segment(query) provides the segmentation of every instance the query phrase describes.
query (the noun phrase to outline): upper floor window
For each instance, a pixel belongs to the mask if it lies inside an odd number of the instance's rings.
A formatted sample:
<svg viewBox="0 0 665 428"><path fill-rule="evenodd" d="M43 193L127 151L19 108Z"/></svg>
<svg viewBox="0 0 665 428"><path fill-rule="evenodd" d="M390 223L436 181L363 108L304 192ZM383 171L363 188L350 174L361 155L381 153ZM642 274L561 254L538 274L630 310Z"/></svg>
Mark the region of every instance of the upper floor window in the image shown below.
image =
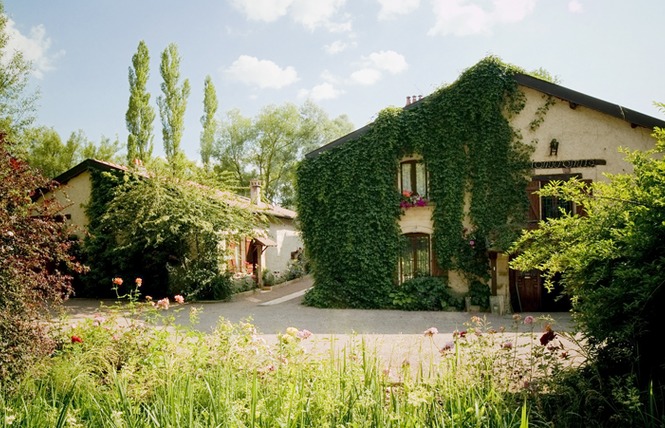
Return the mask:
<svg viewBox="0 0 665 428"><path fill-rule="evenodd" d="M401 163L400 168L400 182L402 195L406 192L412 194L417 194L424 198L428 198L428 179L426 167L424 162L420 160L409 160Z"/></svg>

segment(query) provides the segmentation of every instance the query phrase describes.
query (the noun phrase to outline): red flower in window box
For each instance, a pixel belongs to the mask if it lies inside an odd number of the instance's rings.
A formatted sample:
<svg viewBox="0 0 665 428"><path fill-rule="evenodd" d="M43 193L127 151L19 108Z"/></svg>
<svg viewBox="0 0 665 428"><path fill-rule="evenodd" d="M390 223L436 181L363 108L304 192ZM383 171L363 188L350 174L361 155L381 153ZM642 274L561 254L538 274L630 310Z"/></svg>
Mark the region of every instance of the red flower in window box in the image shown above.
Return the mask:
<svg viewBox="0 0 665 428"><path fill-rule="evenodd" d="M421 207L427 205L428 200L419 195L417 192L413 192L406 190L402 192L400 203L400 208L408 208L417 206Z"/></svg>

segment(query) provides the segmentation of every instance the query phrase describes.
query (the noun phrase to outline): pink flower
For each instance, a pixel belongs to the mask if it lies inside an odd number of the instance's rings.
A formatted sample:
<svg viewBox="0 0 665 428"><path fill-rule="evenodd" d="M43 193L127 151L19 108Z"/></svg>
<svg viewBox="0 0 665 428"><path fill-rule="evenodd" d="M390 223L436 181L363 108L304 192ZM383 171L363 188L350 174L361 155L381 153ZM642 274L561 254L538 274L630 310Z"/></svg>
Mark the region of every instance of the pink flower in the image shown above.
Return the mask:
<svg viewBox="0 0 665 428"><path fill-rule="evenodd" d="M121 286L123 282L122 278L118 277L116 277L112 279L112 283L117 286Z"/></svg>
<svg viewBox="0 0 665 428"><path fill-rule="evenodd" d="M534 317L532 316L526 316L524 319L523 323L528 325L532 324L534 321Z"/></svg>
<svg viewBox="0 0 665 428"><path fill-rule="evenodd" d="M513 343L509 341L507 341L501 344L501 348L506 349L512 349L513 347Z"/></svg>
<svg viewBox="0 0 665 428"><path fill-rule="evenodd" d="M475 245L475 241L474 240L470 240L469 243L469 245L473 247Z"/></svg>
<svg viewBox="0 0 665 428"><path fill-rule="evenodd" d="M438 329L435 327L430 327L430 328L425 331L424 331L423 335L431 337L438 333Z"/></svg>
<svg viewBox="0 0 665 428"><path fill-rule="evenodd" d="M160 299L157 303L156 307L160 309L168 309L170 304L168 297L162 299Z"/></svg>
<svg viewBox="0 0 665 428"><path fill-rule="evenodd" d="M140 278L136 278L135 281L136 287L141 287L142 283L142 279Z"/></svg>
<svg viewBox="0 0 665 428"><path fill-rule="evenodd" d="M312 334L311 332L305 329L298 331L297 336L297 337L301 339L305 339L309 338Z"/></svg>
<svg viewBox="0 0 665 428"><path fill-rule="evenodd" d="M184 302L185 301L183 296L181 295L175 295L174 298L175 302L179 304L183 304Z"/></svg>
<svg viewBox="0 0 665 428"><path fill-rule="evenodd" d="M454 343L453 341L449 341L444 344L444 345L439 352L443 354L454 349Z"/></svg>
<svg viewBox="0 0 665 428"><path fill-rule="evenodd" d="M81 337L74 335L72 335L71 338L71 343L83 343L83 339Z"/></svg>

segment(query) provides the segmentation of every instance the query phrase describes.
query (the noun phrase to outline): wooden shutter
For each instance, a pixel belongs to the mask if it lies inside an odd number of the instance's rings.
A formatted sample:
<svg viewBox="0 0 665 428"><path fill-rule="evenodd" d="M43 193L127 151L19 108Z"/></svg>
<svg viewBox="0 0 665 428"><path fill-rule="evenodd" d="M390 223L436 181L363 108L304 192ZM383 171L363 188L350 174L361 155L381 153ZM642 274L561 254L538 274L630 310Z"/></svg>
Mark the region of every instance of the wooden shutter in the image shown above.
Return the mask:
<svg viewBox="0 0 665 428"><path fill-rule="evenodd" d="M528 183L526 190L528 195L530 205L527 217L527 229L531 230L537 228L540 220L540 196L536 193L540 188L540 180L533 180Z"/></svg>

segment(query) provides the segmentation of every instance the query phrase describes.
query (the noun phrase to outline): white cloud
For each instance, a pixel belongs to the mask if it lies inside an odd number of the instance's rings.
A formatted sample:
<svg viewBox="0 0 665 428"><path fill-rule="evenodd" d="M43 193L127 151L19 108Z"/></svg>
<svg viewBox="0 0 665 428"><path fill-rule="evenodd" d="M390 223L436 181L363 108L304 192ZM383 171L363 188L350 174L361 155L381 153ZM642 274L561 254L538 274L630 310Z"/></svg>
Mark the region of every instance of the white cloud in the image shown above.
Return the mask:
<svg viewBox="0 0 665 428"><path fill-rule="evenodd" d="M289 7L294 0L231 0L231 5L244 14L249 20L269 22L275 21L286 14Z"/></svg>
<svg viewBox="0 0 665 428"><path fill-rule="evenodd" d="M323 27L332 32L347 32L351 30L351 23L347 18L337 22L334 19L345 4L346 0L234 0L230 0L232 5L250 20L268 22L273 22L287 15L295 22L312 31L317 28Z"/></svg>
<svg viewBox="0 0 665 428"><path fill-rule="evenodd" d="M332 55L337 54L347 49L347 48L356 46L356 42L348 43L340 40L336 40L330 44L324 46L324 49L327 53Z"/></svg>
<svg viewBox="0 0 665 428"><path fill-rule="evenodd" d="M370 54L368 58L372 65L380 70L388 71L392 74L397 74L407 69L408 65L404 57L396 52L390 50L388 51L381 51Z"/></svg>
<svg viewBox="0 0 665 428"><path fill-rule="evenodd" d="M32 73L37 79L42 79L45 73L54 69L54 61L64 54L64 50L54 54L49 54L49 50L51 46L51 39L47 37L45 28L41 25L31 28L29 36L23 35L16 27L14 21L8 18L6 32L8 36L7 47L7 52L20 51L23 55L24 59L32 63ZM3 61L9 60L5 57Z"/></svg>
<svg viewBox="0 0 665 428"><path fill-rule="evenodd" d="M583 12L583 6L581 2L577 0L573 0L568 3L568 10L573 13L579 13Z"/></svg>
<svg viewBox="0 0 665 428"><path fill-rule="evenodd" d="M399 15L405 15L417 10L420 4L420 0L377 0L381 6L378 17L379 20L388 20L396 18Z"/></svg>
<svg viewBox="0 0 665 428"><path fill-rule="evenodd" d="M533 10L537 0L492 0L492 8L487 10L478 4L476 0L432 0L433 11L436 21L435 25L427 31L429 35L442 35L453 34L459 36L479 34L490 34L494 26L498 24L508 24L523 21Z"/></svg>
<svg viewBox="0 0 665 428"><path fill-rule="evenodd" d="M352 82L357 84L364 85L371 85L375 83L380 80L382 76L380 71L373 68L363 68L352 73L350 77Z"/></svg>
<svg viewBox="0 0 665 428"><path fill-rule="evenodd" d="M309 98L315 101L320 101L324 100L335 99L344 93L344 91L336 88L334 85L328 82L323 83L315 86L310 90L303 90L299 91L298 96L301 98Z"/></svg>
<svg viewBox="0 0 665 428"><path fill-rule="evenodd" d="M250 86L255 86L261 88L267 88L278 89L292 84L299 80L297 74L294 68L290 66L282 68L273 62L268 60L259 60L258 58L245 55L241 55L227 68L223 70L230 78Z"/></svg>
<svg viewBox="0 0 665 428"><path fill-rule="evenodd" d="M300 23L308 29L313 30L320 26L331 23L332 19L337 13L340 8L344 5L346 0L294 0L291 9L291 15L294 21Z"/></svg>

